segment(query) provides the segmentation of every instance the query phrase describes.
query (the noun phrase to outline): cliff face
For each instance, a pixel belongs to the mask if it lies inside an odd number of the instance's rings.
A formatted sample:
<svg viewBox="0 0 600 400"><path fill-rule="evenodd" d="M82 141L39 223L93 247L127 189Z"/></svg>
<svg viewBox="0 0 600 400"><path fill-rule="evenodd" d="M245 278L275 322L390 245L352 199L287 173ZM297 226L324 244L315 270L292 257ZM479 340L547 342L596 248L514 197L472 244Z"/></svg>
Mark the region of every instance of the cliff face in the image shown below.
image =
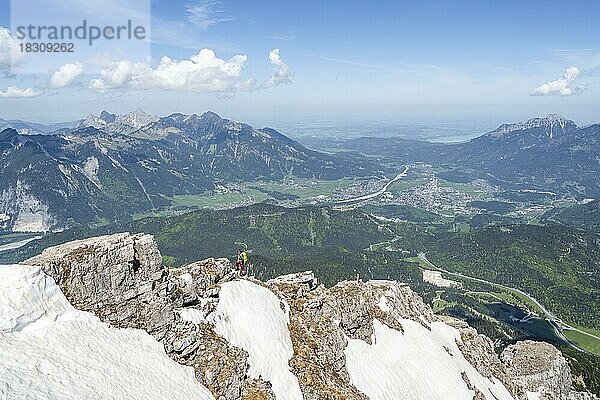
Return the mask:
<svg viewBox="0 0 600 400"><path fill-rule="evenodd" d="M72 242L44 250L42 254L27 260L25 264L38 266L54 279L71 304L79 310L91 312L114 327L143 329L161 343L170 357L181 364L194 367L197 379L207 387L217 397L236 399L248 388L267 384L246 378L247 362L247 353L229 344L215 333L209 324L195 324L182 319L180 312L187 316L209 311L217 302L218 288L217 283L223 279L229 266L228 260L209 260L192 264L177 270L167 270L161 266L161 256L152 236L142 234L134 235L125 233Z"/></svg>
<svg viewBox="0 0 600 400"><path fill-rule="evenodd" d="M501 354L501 359L506 368L506 373L513 382L520 393L526 393L537 392L539 400L564 399L591 399L595 397L585 393L580 393L572 391L572 384L573 378L567 362L558 349L548 343L528 341L523 341L507 347Z"/></svg>
<svg viewBox="0 0 600 400"><path fill-rule="evenodd" d="M134 328L144 330L160 343L169 357L180 364L194 368L196 380L218 399L503 399L584 399L593 397L571 391L571 375L565 360L553 346L534 342L519 343L506 349L500 358L494 353L491 341L460 321L436 317L428 306L404 284L388 281L342 282L331 288L320 286L311 272L280 277L267 282L236 278L227 259L209 259L174 269L162 267L160 252L150 235L124 233L73 242L48 249L24 263L38 268L53 278L70 303L78 310L90 312L114 328ZM110 393L110 383L98 393Z"/></svg>
<svg viewBox="0 0 600 400"><path fill-rule="evenodd" d="M145 331L136 329L114 329L89 313L77 310L72 307L53 280L37 267L18 265L7 266L1 265L0 270L0 398L10 400L115 399L212 400L212 394L196 380L193 369L176 363L165 354L164 347Z"/></svg>

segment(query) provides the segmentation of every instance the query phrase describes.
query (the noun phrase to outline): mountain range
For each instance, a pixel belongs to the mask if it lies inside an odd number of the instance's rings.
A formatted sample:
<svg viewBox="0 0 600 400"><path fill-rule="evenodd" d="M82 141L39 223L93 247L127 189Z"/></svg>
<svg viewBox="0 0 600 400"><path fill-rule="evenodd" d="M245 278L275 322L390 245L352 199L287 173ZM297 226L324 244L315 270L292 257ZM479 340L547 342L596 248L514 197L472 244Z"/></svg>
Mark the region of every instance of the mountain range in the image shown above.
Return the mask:
<svg viewBox="0 0 600 400"><path fill-rule="evenodd" d="M219 184L263 180L279 181L287 177L322 179L391 174L397 165L419 162L442 166L461 179L486 179L502 187L545 191L579 199L600 197L600 124L578 127L573 121L554 115L514 124L503 124L497 129L465 143L445 144L395 138L361 138L328 144L333 153L314 151L271 128L257 129L247 124L222 118L213 112L187 115L178 112L165 117L151 116L140 109L124 115L116 115L105 111L74 122L47 126L19 121L0 121L7 128L0 132L0 230L45 231L65 228L76 224L127 219L134 214L160 209L170 204L174 195L194 195L213 191Z"/></svg>
<svg viewBox="0 0 600 400"><path fill-rule="evenodd" d="M600 123L579 128L573 121L557 115L550 115L543 118L534 118L527 121L513 124L504 124L490 132L464 143L447 144L426 142L401 138L358 138L340 142L328 143L327 148L335 150L351 150L400 163L424 162L435 165L441 165L458 172L467 180L478 178L485 179L505 188L530 189L553 192L559 195L571 196L579 199L600 197Z"/></svg>
<svg viewBox="0 0 600 400"><path fill-rule="evenodd" d="M503 125L497 129L465 144L453 146L452 151L441 154L445 161L453 162L476 171L482 171L515 185L529 186L543 190L548 190L561 194L567 194L579 198L600 196L600 123L580 128L574 122L553 114L544 118L536 118L523 123Z"/></svg>
<svg viewBox="0 0 600 400"><path fill-rule="evenodd" d="M71 127L76 124L72 122L67 122L47 125L36 123L19 120L5 120L0 117L0 131L11 128L16 130L22 134L50 134L60 129L65 128Z"/></svg>
<svg viewBox="0 0 600 400"><path fill-rule="evenodd" d="M198 194L211 190L220 182L238 182L262 179L279 180L287 176L330 179L371 173L376 166L366 160L348 160L310 150L273 129L268 128L256 129L249 125L225 119L212 112L196 115L173 114L162 118L151 116L138 109L132 113L119 116L104 112L97 116L90 116L74 125L43 134L9 128L0 132L0 151L3 157L0 166L0 228L25 231L43 231L58 229L78 223L86 223L102 220L113 220L165 206L173 195Z"/></svg>

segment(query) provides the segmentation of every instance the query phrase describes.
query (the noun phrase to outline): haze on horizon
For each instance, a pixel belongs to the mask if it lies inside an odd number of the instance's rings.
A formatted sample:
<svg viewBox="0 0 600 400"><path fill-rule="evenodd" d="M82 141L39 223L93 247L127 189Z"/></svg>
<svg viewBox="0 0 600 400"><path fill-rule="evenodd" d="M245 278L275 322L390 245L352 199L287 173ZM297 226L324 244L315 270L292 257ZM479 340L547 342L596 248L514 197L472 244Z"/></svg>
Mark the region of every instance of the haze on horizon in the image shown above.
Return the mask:
<svg viewBox="0 0 600 400"><path fill-rule="evenodd" d="M559 1L531 2L506 1L496 5L464 0L383 2L369 4L335 1L319 4L225 1L157 1L152 3L151 61L125 53L121 59L65 59L65 64L42 73L5 74L0 75L0 118L50 122L75 120L105 109L118 114L141 108L156 115L167 115L173 112L196 113L212 110L225 117L262 125L280 125L325 121L383 121L389 123L409 123L422 119L440 123L473 119L490 128L501 122L512 122L557 112L583 125L600 121L596 114L599 102L597 72L600 65L599 33L591 18L600 11L600 3L573 0L567 8ZM57 19L68 8L82 17L104 12L117 22L131 14L135 1L91 0L80 2L34 0L49 5L42 11ZM14 39L9 12L9 0L0 0L0 63L7 67L6 51ZM22 68L27 71L27 56L23 57Z"/></svg>

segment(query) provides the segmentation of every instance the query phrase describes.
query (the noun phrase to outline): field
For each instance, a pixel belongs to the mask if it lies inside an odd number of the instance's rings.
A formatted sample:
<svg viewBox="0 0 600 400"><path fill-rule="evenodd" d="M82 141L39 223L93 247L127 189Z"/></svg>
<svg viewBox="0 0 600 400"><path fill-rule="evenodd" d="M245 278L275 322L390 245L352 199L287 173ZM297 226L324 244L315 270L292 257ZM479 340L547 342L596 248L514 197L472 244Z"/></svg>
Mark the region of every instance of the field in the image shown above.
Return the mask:
<svg viewBox="0 0 600 400"><path fill-rule="evenodd" d="M334 195L334 191L346 189L356 182L354 179L347 178L336 180L305 180L295 179L294 181L287 183L265 182L256 184L255 186L275 192L279 192L291 195L297 196L301 199L307 199L319 196L330 196Z"/></svg>
<svg viewBox="0 0 600 400"><path fill-rule="evenodd" d="M440 313L446 309L447 308L453 307L458 304L455 302L449 302L443 299L442 296L444 293L443 289L438 291L436 291L436 295L432 302L432 309L434 313Z"/></svg>
<svg viewBox="0 0 600 400"><path fill-rule="evenodd" d="M173 198L173 206L179 206L193 208L202 208L206 207L211 208L215 208L232 205L241 204L251 204L263 201L269 198L269 196L257 190L249 189L244 189L240 191L224 193L214 193L203 195L175 195Z"/></svg>
<svg viewBox="0 0 600 400"><path fill-rule="evenodd" d="M573 330L564 329L564 332L568 339L580 347L590 352L600 356L600 331L595 330L576 325L574 327L589 334L587 334ZM596 336L596 338L591 336L590 335Z"/></svg>
<svg viewBox="0 0 600 400"><path fill-rule="evenodd" d="M344 191L355 189L361 185L356 179L346 178L335 180L314 180L296 178L280 182L271 182L263 181L244 184L231 185L221 191L209 192L204 194L190 195L176 195L165 199L171 203L167 208L134 214L133 219L137 220L149 217L166 217L176 215L188 211L204 208L221 209L247 206L269 200L289 202L291 206L297 206L318 200L320 202L329 201Z"/></svg>

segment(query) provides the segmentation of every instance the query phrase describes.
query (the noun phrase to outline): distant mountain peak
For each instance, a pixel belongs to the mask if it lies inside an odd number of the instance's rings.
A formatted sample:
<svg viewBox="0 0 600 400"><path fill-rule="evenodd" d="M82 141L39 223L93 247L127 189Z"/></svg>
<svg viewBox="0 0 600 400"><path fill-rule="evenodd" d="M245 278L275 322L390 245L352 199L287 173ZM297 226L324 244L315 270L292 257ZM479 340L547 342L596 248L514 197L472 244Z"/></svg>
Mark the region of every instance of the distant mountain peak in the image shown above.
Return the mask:
<svg viewBox="0 0 600 400"><path fill-rule="evenodd" d="M216 121L224 119L216 113L212 111L205 111L200 117L203 119L214 120Z"/></svg>
<svg viewBox="0 0 600 400"><path fill-rule="evenodd" d="M109 123L103 119L99 116L97 116L93 114L89 114L86 118L76 125L76 128L82 128L89 127L100 128L104 127Z"/></svg>
<svg viewBox="0 0 600 400"><path fill-rule="evenodd" d="M107 124L115 122L117 116L114 114L107 112L109 111L104 110L99 114L99 118L107 123Z"/></svg>
<svg viewBox="0 0 600 400"><path fill-rule="evenodd" d="M208 116L206 117L210 116L219 117L220 119L220 116L216 113L210 110L206 111L201 115L204 116Z"/></svg>
<svg viewBox="0 0 600 400"><path fill-rule="evenodd" d="M491 136L496 137L502 137L513 132L529 130L532 129L543 128L549 139L552 139L556 136L578 128L575 122L557 114L549 114L548 116L544 117L533 118L525 122L522 122L510 124L503 124L498 128L490 133Z"/></svg>
<svg viewBox="0 0 600 400"><path fill-rule="evenodd" d="M134 111L123 115L119 115L114 122L120 123L136 128L140 128L150 123L158 121L159 117L149 114L140 108L139 108Z"/></svg>
<svg viewBox="0 0 600 400"><path fill-rule="evenodd" d="M105 130L109 132L130 132L137 129L159 120L159 117L147 113L139 108L134 111L120 115L116 115L104 110L97 116L93 114L88 115L85 119L80 122L75 128L81 128L92 127Z"/></svg>

